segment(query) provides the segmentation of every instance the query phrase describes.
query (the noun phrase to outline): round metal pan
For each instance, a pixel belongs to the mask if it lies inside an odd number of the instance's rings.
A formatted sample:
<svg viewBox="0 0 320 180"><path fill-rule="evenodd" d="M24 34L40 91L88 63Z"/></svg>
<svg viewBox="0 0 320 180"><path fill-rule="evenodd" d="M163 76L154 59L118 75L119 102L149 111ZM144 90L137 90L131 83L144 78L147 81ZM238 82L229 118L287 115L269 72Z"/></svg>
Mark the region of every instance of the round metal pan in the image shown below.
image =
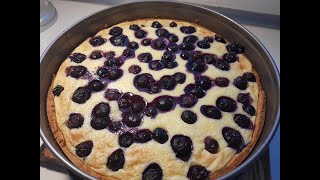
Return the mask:
<svg viewBox="0 0 320 180"><path fill-rule="evenodd" d="M124 21L132 20L142 18L169 18L182 20L191 22L195 22L221 35L231 42L236 41L242 43L246 48L246 55L252 62L256 70L261 76L262 85L266 93L267 100L266 109L266 118L264 127L260 137L253 150L244 162L231 172L219 179L228 179L238 174L259 157L269 144L279 124L280 108L280 80L279 73L271 56L258 39L242 26L230 19L214 11L201 7L185 3L167 2L157 2L139 2L121 5L106 9L92 15L80 21L65 31L49 46L41 57L40 72L40 134L45 144L62 163L69 169L81 177L88 179L96 179L82 171L70 162L64 154L57 143L50 129L47 118L46 107L46 100L47 92L53 76L57 71L60 65L71 52L83 41L88 37L92 36L100 30Z"/></svg>

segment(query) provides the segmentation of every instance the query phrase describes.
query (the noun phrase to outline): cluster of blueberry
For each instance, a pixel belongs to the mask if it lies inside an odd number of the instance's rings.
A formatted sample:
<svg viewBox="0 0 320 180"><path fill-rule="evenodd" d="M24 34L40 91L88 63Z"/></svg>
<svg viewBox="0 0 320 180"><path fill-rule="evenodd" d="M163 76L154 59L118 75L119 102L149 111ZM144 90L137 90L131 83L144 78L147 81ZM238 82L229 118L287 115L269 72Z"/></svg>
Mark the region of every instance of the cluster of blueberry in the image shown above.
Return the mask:
<svg viewBox="0 0 320 180"><path fill-rule="evenodd" d="M160 144L166 143L169 139L168 133L165 129L157 128L152 131L148 129L136 129L142 122L144 116L155 118L157 114L167 112L174 109L177 103L184 108L193 107L199 99L204 97L207 90L214 86L227 87L230 83L229 79L222 77L218 77L214 79L200 75L207 69L210 64L223 71L228 71L231 63L238 61L237 54L245 52L245 48L237 43L232 43L226 46L228 52L220 59L216 55L199 51L194 51L196 45L202 49L208 49L214 41L226 44L225 40L219 36L211 37L207 36L201 40L193 34L197 30L192 26L183 26L179 28L181 32L188 34L180 45L176 44L180 38L164 28L159 22L155 21L152 25L158 38L154 40L147 38L147 32L135 24L130 25L130 29L134 31L135 38L141 39L141 46L150 46L157 50L165 50L160 60L154 60L150 53L140 53L137 58L140 62L148 63L149 69L158 71L164 68L171 69L177 67L176 54L180 53L181 58L188 61L186 65L188 71L194 74L195 83L189 84L183 89L185 93L178 97L166 96L159 96L149 103L142 97L128 92L123 93L116 89L107 89L104 97L110 101L117 101L122 117L122 121L112 121L109 116L110 110L110 104L103 102L99 103L92 109L90 125L93 129L100 130L108 128L112 133L119 132L118 142L121 147L128 148L134 143L145 143L153 139ZM75 103L83 104L91 97L91 93L101 91L105 88L107 83L118 79L124 74L120 68L126 59L135 57L135 52L139 47L138 42L130 42L127 36L122 34L124 29L115 26L108 32L112 36L109 40L113 46L127 46L120 57L115 57L114 51L106 52L95 50L88 56L92 61L105 57L104 67L99 67L96 73L101 79L91 79L87 86L77 88L71 98ZM183 84L186 80L186 74L179 72L172 75L165 75L156 82L151 74L147 73L140 74L141 66L133 65L128 68L129 73L137 74L133 81L134 86L141 91L153 94L160 93L162 89L173 91L177 84ZM202 105L200 111L205 117L218 120L222 118L222 112L236 112L238 102L242 104L242 109L251 116L255 115L256 111L252 104L252 99L249 93L239 93L236 101L229 97L221 96L217 99L215 105ZM184 135L178 134L172 136L170 142L171 147L177 158L187 162L192 155L193 145L191 138ZM228 146L240 152L245 145L242 136L239 131L229 127L222 128L222 134ZM125 162L124 151L120 147L109 155L106 166L113 171L117 171L122 168ZM142 173L142 179L161 179L163 175L161 167L156 163L150 163ZM233 85L241 90L245 90L250 82L255 82L256 78L253 73L247 72L233 80ZM204 167L200 165L192 165L186 176L191 179L206 179L210 172ZM66 75L77 79L85 76L88 72L86 67L78 65L67 67ZM93 142L89 140L79 144L75 147L77 156L85 158L92 152ZM82 127L85 118L79 113L71 113L66 123L69 129ZM243 114L234 114L234 121L240 127L246 129L254 129L253 125L249 117ZM219 144L214 138L207 136L203 141L207 151L214 154L218 152ZM181 113L181 120L188 124L194 124L197 120L197 114L188 109ZM103 44L108 41L100 36L95 36L88 41L94 48ZM74 53L69 56L70 60L76 63L81 63L88 57L80 53ZM59 96L64 89L60 84L53 89L54 96ZM172 22L169 27L177 27L176 23Z"/></svg>

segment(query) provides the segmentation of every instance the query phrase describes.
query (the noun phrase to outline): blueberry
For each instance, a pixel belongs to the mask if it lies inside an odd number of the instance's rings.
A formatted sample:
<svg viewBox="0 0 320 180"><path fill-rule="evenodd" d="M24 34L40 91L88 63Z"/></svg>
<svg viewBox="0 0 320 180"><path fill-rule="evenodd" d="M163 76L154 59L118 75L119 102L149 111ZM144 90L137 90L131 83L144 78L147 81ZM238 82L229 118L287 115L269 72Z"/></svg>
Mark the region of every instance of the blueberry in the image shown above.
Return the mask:
<svg viewBox="0 0 320 180"><path fill-rule="evenodd" d="M124 57L128 58L133 56L134 55L134 51L131 49L125 49L122 54Z"/></svg>
<svg viewBox="0 0 320 180"><path fill-rule="evenodd" d="M66 125L69 129L78 128L82 126L84 121L84 117L79 113L71 113L69 116L68 120L66 124Z"/></svg>
<svg viewBox="0 0 320 180"><path fill-rule="evenodd" d="M242 109L250 115L253 116L257 113L256 112L255 108L251 105L244 105L243 104Z"/></svg>
<svg viewBox="0 0 320 180"><path fill-rule="evenodd" d="M120 78L123 74L123 71L120 69L116 68L114 69L109 69L107 75L109 80L116 80Z"/></svg>
<svg viewBox="0 0 320 180"><path fill-rule="evenodd" d="M116 27L111 28L109 31L109 35L116 36L121 35L123 31L123 29L119 27L116 26Z"/></svg>
<svg viewBox="0 0 320 180"><path fill-rule="evenodd" d="M213 37L209 36L205 36L207 37L204 37L204 41L211 43L213 43L214 40Z"/></svg>
<svg viewBox="0 0 320 180"><path fill-rule="evenodd" d="M148 165L144 171L143 170L142 176L142 180L161 180L163 176L163 173L161 168L158 164L154 163L153 163L149 165Z"/></svg>
<svg viewBox="0 0 320 180"><path fill-rule="evenodd" d="M101 58L103 55L104 54L100 51L94 51L90 54L89 58L95 60Z"/></svg>
<svg viewBox="0 0 320 180"><path fill-rule="evenodd" d="M174 101L172 97L170 96L162 96L158 97L158 98L155 105L157 109L161 110L162 111L167 111L171 110L174 106Z"/></svg>
<svg viewBox="0 0 320 180"><path fill-rule="evenodd" d="M182 26L181 28L180 26L180 31L186 34L191 34L195 32L196 32L196 31L195 27L191 26Z"/></svg>
<svg viewBox="0 0 320 180"><path fill-rule="evenodd" d="M216 55L212 54L203 54L201 57L201 59L204 63L209 64L213 64L217 62L218 57Z"/></svg>
<svg viewBox="0 0 320 180"><path fill-rule="evenodd" d="M105 93L105 98L109 100L110 101L116 100L121 96L121 92L119 90L115 89L107 89Z"/></svg>
<svg viewBox="0 0 320 180"><path fill-rule="evenodd" d="M120 59L118 58L110 58L106 60L104 64L106 65L104 66L113 67L118 67L122 65L122 63Z"/></svg>
<svg viewBox="0 0 320 180"><path fill-rule="evenodd" d="M137 65L131 65L128 69L129 73L138 74L141 72L141 67Z"/></svg>
<svg viewBox="0 0 320 180"><path fill-rule="evenodd" d="M192 43L196 43L194 42L198 41L199 38L197 36L193 35L189 35L185 37L184 36L183 42Z"/></svg>
<svg viewBox="0 0 320 180"><path fill-rule="evenodd" d="M131 109L133 113L139 113L143 111L146 107L147 103L146 102L142 97L137 95L133 95L130 100L131 104Z"/></svg>
<svg viewBox="0 0 320 180"><path fill-rule="evenodd" d="M177 23L175 22L171 22L170 25L170 27L177 27Z"/></svg>
<svg viewBox="0 0 320 180"><path fill-rule="evenodd" d="M193 44L185 42L184 42L179 45L179 49L181 49L183 51L191 51L195 49L195 46Z"/></svg>
<svg viewBox="0 0 320 180"><path fill-rule="evenodd" d="M151 26L152 27L157 28L161 28L162 26L162 24L157 21L154 21Z"/></svg>
<svg viewBox="0 0 320 180"><path fill-rule="evenodd" d="M169 62L175 60L175 55L172 53L168 51L165 51L162 57L161 56L161 60Z"/></svg>
<svg viewBox="0 0 320 180"><path fill-rule="evenodd" d="M102 78L107 78L108 74L108 69L104 68L99 68L97 71L97 75Z"/></svg>
<svg viewBox="0 0 320 180"><path fill-rule="evenodd" d="M253 129L253 125L249 117L246 116L242 114L235 114L234 119L235 123L240 127L246 129Z"/></svg>
<svg viewBox="0 0 320 180"><path fill-rule="evenodd" d="M181 52L180 57L184 60L188 60L190 57L189 53L187 52Z"/></svg>
<svg viewBox="0 0 320 180"><path fill-rule="evenodd" d="M155 40L151 43L151 44L154 49L158 50L162 50L166 48L166 43L164 39L157 39Z"/></svg>
<svg viewBox="0 0 320 180"><path fill-rule="evenodd" d="M228 52L232 52L237 54L244 53L245 51L245 47L236 42L229 44L225 47L227 48Z"/></svg>
<svg viewBox="0 0 320 180"><path fill-rule="evenodd" d="M137 56L139 57L137 57L140 62L145 62L146 63L150 62L153 58L151 54L152 53L142 53Z"/></svg>
<svg viewBox="0 0 320 180"><path fill-rule="evenodd" d="M156 35L160 37L166 37L169 32L165 29L160 28L162 29L157 29L156 31Z"/></svg>
<svg viewBox="0 0 320 180"><path fill-rule="evenodd" d="M196 85L200 86L202 88L200 89L206 90L210 89L212 85L211 79L207 78L209 77L203 76L199 76L201 77L196 78Z"/></svg>
<svg viewBox="0 0 320 180"><path fill-rule="evenodd" d="M107 40L101 37L102 36L97 36L92 38L89 40L89 42L90 44L95 47L98 46L99 46L105 43Z"/></svg>
<svg viewBox="0 0 320 180"><path fill-rule="evenodd" d="M121 147L125 147L125 148L129 147L133 144L133 140L134 138L133 134L129 132L125 132L125 133L120 134L118 139L118 143Z"/></svg>
<svg viewBox="0 0 320 180"><path fill-rule="evenodd" d="M178 66L178 63L176 61L172 61L170 62L166 62L164 63L164 67L168 69L172 69Z"/></svg>
<svg viewBox="0 0 320 180"><path fill-rule="evenodd" d="M175 135L171 138L170 145L171 143L171 147L176 155L177 158L181 159L181 160L186 162L190 159L192 152L193 148L193 144L191 139L190 138L190 137L182 135Z"/></svg>
<svg viewBox="0 0 320 180"><path fill-rule="evenodd" d="M169 90L173 90L175 88L176 84L176 82L173 76L166 75L162 77L161 77L160 81L161 83L161 87L164 89Z"/></svg>
<svg viewBox="0 0 320 180"><path fill-rule="evenodd" d="M123 118L122 120L125 125L129 127L135 127L139 126L142 120L141 120L140 116L139 116L136 114L125 114L124 113Z"/></svg>
<svg viewBox="0 0 320 180"><path fill-rule="evenodd" d="M97 80L93 80L89 83L89 87L93 92L97 92L103 90L105 86L104 85L101 81Z"/></svg>
<svg viewBox="0 0 320 180"><path fill-rule="evenodd" d="M244 78L251 82L256 82L256 78L254 74L250 72L247 72L243 74L243 77L246 77Z"/></svg>
<svg viewBox="0 0 320 180"><path fill-rule="evenodd" d="M200 51L195 51L191 53L191 58L192 60L196 60L200 59L201 55L202 57L202 52Z"/></svg>
<svg viewBox="0 0 320 180"><path fill-rule="evenodd" d="M89 156L92 150L93 146L93 142L90 140L86 141L85 141L75 146L75 150L78 157L85 157Z"/></svg>
<svg viewBox="0 0 320 180"><path fill-rule="evenodd" d="M227 53L223 55L223 59L229 63L235 63L233 62L238 61L238 57L237 54L231 53Z"/></svg>
<svg viewBox="0 0 320 180"><path fill-rule="evenodd" d="M142 180L161 180L163 175L161 167L156 163L152 163L151 165L150 163L142 173Z"/></svg>
<svg viewBox="0 0 320 180"><path fill-rule="evenodd" d="M147 32L141 29L140 29L136 31L135 32L134 34L136 38L141 39L146 37L147 36Z"/></svg>
<svg viewBox="0 0 320 180"><path fill-rule="evenodd" d="M137 42L131 41L133 42L129 42L127 47L130 49L131 49L135 50L139 48L139 44Z"/></svg>
<svg viewBox="0 0 320 180"><path fill-rule="evenodd" d="M96 130L99 130L107 128L109 124L111 121L109 117L107 116L105 117L93 117L90 123L91 127Z"/></svg>
<svg viewBox="0 0 320 180"><path fill-rule="evenodd" d="M163 176L162 170L160 166L158 164L154 163L150 164L143 172L142 176L142 180L161 180Z"/></svg>
<svg viewBox="0 0 320 180"><path fill-rule="evenodd" d="M219 97L216 101L216 105L221 111L228 112L232 112L236 111L237 107L237 105L236 101L229 97L223 96Z"/></svg>
<svg viewBox="0 0 320 180"><path fill-rule="evenodd" d="M113 171L118 171L118 170L123 168L125 161L125 159L124 154L122 149L117 149L116 151L112 152L112 153L108 158L106 166Z"/></svg>
<svg viewBox="0 0 320 180"><path fill-rule="evenodd" d="M220 119L222 118L222 114L220 110L216 107L211 105L202 105L200 108L201 113L205 116L209 118L216 119Z"/></svg>
<svg viewBox="0 0 320 180"><path fill-rule="evenodd" d="M182 107L186 107L189 108L194 106L197 102L198 101L197 98L193 97L195 96L189 95L181 95L180 97L181 101L181 105Z"/></svg>
<svg viewBox="0 0 320 180"><path fill-rule="evenodd" d="M199 60L194 61L190 62L190 66L189 70L194 71L200 73L204 72L206 69L206 65L202 62Z"/></svg>
<svg viewBox="0 0 320 180"><path fill-rule="evenodd" d="M187 94L191 94L196 97L199 98L201 98L205 96L205 93L200 86L192 84L188 84L184 89L185 93Z"/></svg>
<svg viewBox="0 0 320 180"><path fill-rule="evenodd" d="M152 134L154 140L161 144L165 144L163 143L167 142L168 138L169 138L166 130L165 130L161 128L158 128L154 129L154 130Z"/></svg>
<svg viewBox="0 0 320 180"><path fill-rule="evenodd" d="M169 34L167 37L167 39L171 42L178 42L179 40L178 36L177 36L174 34Z"/></svg>
<svg viewBox="0 0 320 180"><path fill-rule="evenodd" d="M194 124L197 120L197 115L193 112L189 110L186 110L181 114L181 118L185 123L190 124Z"/></svg>
<svg viewBox="0 0 320 180"><path fill-rule="evenodd" d="M217 140L214 139L208 136L207 136L204 141L205 147L205 149L209 152L213 154L216 154L217 153L219 148L219 144L218 144Z"/></svg>
<svg viewBox="0 0 320 180"><path fill-rule="evenodd" d="M210 172L204 167L200 165L194 165L190 167L188 171L187 176L190 180L204 180L208 179Z"/></svg>
<svg viewBox="0 0 320 180"><path fill-rule="evenodd" d="M131 104L131 100L132 94L130 93L124 93L118 100L118 105L120 110L124 109L129 108Z"/></svg>
<svg viewBox="0 0 320 180"><path fill-rule="evenodd" d="M203 49L207 49L210 48L210 43L206 41L198 41L197 44L198 47Z"/></svg>
<svg viewBox="0 0 320 180"><path fill-rule="evenodd" d="M115 56L115 52L113 51L108 51L110 52L106 52L105 51L104 56L106 59L114 58Z"/></svg>
<svg viewBox="0 0 320 180"><path fill-rule="evenodd" d="M122 34L117 36L112 36L110 39L111 43L115 46L124 46L128 39L129 38L125 35Z"/></svg>
<svg viewBox="0 0 320 180"><path fill-rule="evenodd" d="M153 83L155 84L150 84L149 88L150 92L148 93L152 94L155 94L161 92L160 84L159 86L158 83Z"/></svg>
<svg viewBox="0 0 320 180"><path fill-rule="evenodd" d="M230 147L236 150L238 151L236 152L240 152L244 146L244 141L242 136L239 131L236 130L232 128L228 127L224 127L222 130L222 134L225 140L228 144L228 147Z"/></svg>
<svg viewBox="0 0 320 180"><path fill-rule="evenodd" d="M146 129L142 129L138 131L134 134L134 138L135 142L141 143L145 143L151 140L152 140L152 132L150 130Z"/></svg>
<svg viewBox="0 0 320 180"><path fill-rule="evenodd" d="M184 73L178 72L174 74L173 77L177 83L182 84L186 81L186 75Z"/></svg>
<svg viewBox="0 0 320 180"><path fill-rule="evenodd" d="M227 78L221 77L217 77L215 80L215 84L220 87L227 87L228 86L230 82Z"/></svg>
<svg viewBox="0 0 320 180"><path fill-rule="evenodd" d="M131 24L129 27L130 30L136 31L140 29L140 27L136 24Z"/></svg>
<svg viewBox="0 0 320 180"><path fill-rule="evenodd" d="M215 40L217 41L225 44L226 42L224 38L220 36L216 35L215 36Z"/></svg>
<svg viewBox="0 0 320 180"><path fill-rule="evenodd" d="M214 64L215 67L221 70L225 71L229 71L230 70L230 66L228 62L219 60L220 61L218 61L215 63Z"/></svg>
<svg viewBox="0 0 320 180"><path fill-rule="evenodd" d="M88 88L82 87L78 87L80 88L76 89L72 96L72 101L79 104L84 104L91 96L91 92Z"/></svg>
<svg viewBox="0 0 320 180"><path fill-rule="evenodd" d="M234 80L233 85L235 85L238 89L243 90L245 90L247 88L248 84L248 83L247 79L241 76L239 76Z"/></svg>
<svg viewBox="0 0 320 180"><path fill-rule="evenodd" d="M150 117L154 117L157 113L157 109L153 106L150 106L146 108L145 112L146 116Z"/></svg>
<svg viewBox="0 0 320 180"><path fill-rule="evenodd" d="M108 103L102 102L100 103L99 103L93 108L92 112L92 116L97 117L101 117L101 118L105 117L109 117L108 116L110 112L110 105Z"/></svg>
<svg viewBox="0 0 320 180"><path fill-rule="evenodd" d="M151 43L152 42L151 39L145 38L147 39L143 39L141 42L142 45L145 46L149 46Z"/></svg>
<svg viewBox="0 0 320 180"><path fill-rule="evenodd" d="M195 86L195 87L191 89L190 93L194 96L198 98L201 98L205 96L205 93L203 89L199 86Z"/></svg>
<svg viewBox="0 0 320 180"><path fill-rule="evenodd" d="M164 64L159 60L153 60L155 61L151 61L148 66L149 66L149 69L153 70L158 71L164 68Z"/></svg>
<svg viewBox="0 0 320 180"><path fill-rule="evenodd" d="M179 50L179 46L175 44L170 45L170 43L166 48L167 51L174 53L178 51Z"/></svg>
<svg viewBox="0 0 320 180"><path fill-rule="evenodd" d="M133 79L134 83L134 86L138 88L148 88L150 84L150 83L152 80L152 75L148 73L145 73L135 76L134 81Z"/></svg>
<svg viewBox="0 0 320 180"><path fill-rule="evenodd" d="M81 63L86 59L86 55L85 55L81 53L74 53L69 56L70 60L76 63Z"/></svg>
<svg viewBox="0 0 320 180"><path fill-rule="evenodd" d="M121 121L113 121L115 122L111 122L108 127L109 130L113 132L116 132L120 130L122 125Z"/></svg>
<svg viewBox="0 0 320 180"><path fill-rule="evenodd" d="M250 105L252 102L253 101L249 93L239 93L237 97L237 101L245 105Z"/></svg>
<svg viewBox="0 0 320 180"><path fill-rule="evenodd" d="M54 95L59 97L61 93L64 89L65 88L60 85L58 85L54 88L53 89L52 91Z"/></svg>

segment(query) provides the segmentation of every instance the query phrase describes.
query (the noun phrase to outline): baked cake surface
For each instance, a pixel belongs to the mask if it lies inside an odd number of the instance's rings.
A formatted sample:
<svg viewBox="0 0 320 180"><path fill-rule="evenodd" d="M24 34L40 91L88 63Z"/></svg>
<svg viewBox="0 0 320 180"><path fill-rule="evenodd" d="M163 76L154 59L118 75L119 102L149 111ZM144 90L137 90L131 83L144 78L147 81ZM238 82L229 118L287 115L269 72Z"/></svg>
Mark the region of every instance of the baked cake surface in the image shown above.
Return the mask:
<svg viewBox="0 0 320 180"><path fill-rule="evenodd" d="M97 33L95 37L89 38L79 45L61 65L53 81L48 94L47 106L49 123L60 146L71 161L88 173L101 179L203 179L209 178L214 179L230 171L243 161L255 144L263 127L265 98L258 75L245 55L245 48L239 43L231 43L213 32L194 23L165 19L143 19L118 24Z"/></svg>

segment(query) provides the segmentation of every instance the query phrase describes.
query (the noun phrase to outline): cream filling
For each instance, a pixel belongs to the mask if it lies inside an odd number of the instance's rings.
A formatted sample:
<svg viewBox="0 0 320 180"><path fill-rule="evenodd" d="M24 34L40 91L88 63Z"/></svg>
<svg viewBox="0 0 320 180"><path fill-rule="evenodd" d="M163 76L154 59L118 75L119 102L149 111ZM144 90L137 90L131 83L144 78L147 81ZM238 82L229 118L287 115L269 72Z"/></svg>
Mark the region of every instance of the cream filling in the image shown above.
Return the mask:
<svg viewBox="0 0 320 180"><path fill-rule="evenodd" d="M146 128L152 131L159 127L168 131L169 139L165 144L160 144L153 140L143 144L134 143L128 148L124 148L125 160L124 168L116 172L109 170L106 166L106 162L109 155L115 150L119 148L118 141L118 135L110 132L106 129L102 130L93 130L90 125L91 112L94 106L101 102L108 102L111 107L110 117L114 120L121 120L121 114L116 101L109 102L104 97L104 91L93 93L90 99L84 104L78 104L71 101L72 94L78 87L87 85L88 80L76 79L70 77L66 77L65 70L68 67L74 65L81 65L70 61L70 59L66 59L61 66L54 81L54 86L59 85L63 86L64 90L59 97L55 97L55 106L58 126L63 133L66 140L67 147L75 154L75 146L80 143L86 140L92 140L94 144L91 154L83 161L95 171L103 175L121 179L141 179L141 174L148 164L155 162L159 164L163 170L164 179L187 179L186 175L190 166L194 164L199 164L206 167L209 171L213 172L218 170L232 159L236 153L233 149L229 148L221 133L222 128L226 126L239 130L246 144L251 141L252 131L240 128L233 120L234 113L241 113L247 115L254 124L256 116L251 116L242 110L242 104L238 103L238 108L236 112L232 113L228 113L222 112L223 118L219 120L210 119L205 117L200 111L200 105L214 105L217 98L221 96L228 96L236 100L238 93L243 92L249 92L253 100L252 104L257 110L258 93L259 89L257 83L248 82L248 87L245 91L241 91L235 87L232 83L237 76L241 76L245 72L252 72L252 66L248 59L243 55L239 55L239 62L231 63L231 71L224 71L217 69L212 65L202 74L214 79L217 77L225 77L229 79L230 83L228 87L222 88L215 86L206 92L206 96L200 99L196 105L190 109L198 115L198 119L196 123L191 125L183 122L180 117L182 112L186 110L178 105L173 111L157 115L156 119L151 119L145 116L142 124L137 128L141 129ZM187 61L181 59L178 53L176 59L179 65L173 69L165 69L158 71L153 71L148 68L148 63L142 63L136 57L141 53L148 52L152 54L154 60L160 60L162 55L165 50L161 51L155 50L148 46L141 46L141 39L137 39L134 35L134 31L129 29L130 24L137 24L144 30L148 32L147 37L152 39L156 39L155 28L150 27L154 19L143 20L123 23L116 25L123 29L123 34L128 36L129 40L139 43L139 47L135 52L135 58L127 60L121 67L123 71L123 76L115 82L109 83L107 88L119 89L123 92L130 92L142 96L149 102L155 98L162 95L179 96L184 93L183 89L187 84L195 83L194 76L186 71L186 66ZM140 91L133 86L133 79L135 75L128 72L128 68L133 64L141 66L142 73L151 73L156 81L165 75L172 75L177 72L185 73L187 77L185 83L177 85L173 91L163 90L159 93L153 95ZM101 31L97 34L107 39L106 43L97 47L92 47L89 43L89 38L76 48L73 52L79 52L87 55L87 59L80 64L84 66L93 74L93 77L97 77L96 72L99 66L103 66L104 58L97 60L90 60L89 57L93 50L100 50L104 52L111 51L115 51L116 57L120 56L126 47L116 47L111 44L109 32L109 28ZM170 139L174 134L181 134L191 137L193 144L193 151L191 159L187 162L177 159L170 145ZM214 36L214 33L202 27L187 22L175 21L179 25L176 27L168 27L172 20L156 19L171 33L176 34L179 38L178 44L180 44L186 35L180 31L180 27L184 25L191 25L195 26L197 31L192 35L197 35L201 41L205 36ZM68 118L70 113L81 113L85 118L82 128L69 130L65 124ZM225 44L214 41L209 49L201 49L197 46L195 50L199 50L203 52L212 53L221 56L227 52ZM219 152L213 155L204 149L204 138L210 136L217 140L219 144ZM142 23L146 27L141 27Z"/></svg>

